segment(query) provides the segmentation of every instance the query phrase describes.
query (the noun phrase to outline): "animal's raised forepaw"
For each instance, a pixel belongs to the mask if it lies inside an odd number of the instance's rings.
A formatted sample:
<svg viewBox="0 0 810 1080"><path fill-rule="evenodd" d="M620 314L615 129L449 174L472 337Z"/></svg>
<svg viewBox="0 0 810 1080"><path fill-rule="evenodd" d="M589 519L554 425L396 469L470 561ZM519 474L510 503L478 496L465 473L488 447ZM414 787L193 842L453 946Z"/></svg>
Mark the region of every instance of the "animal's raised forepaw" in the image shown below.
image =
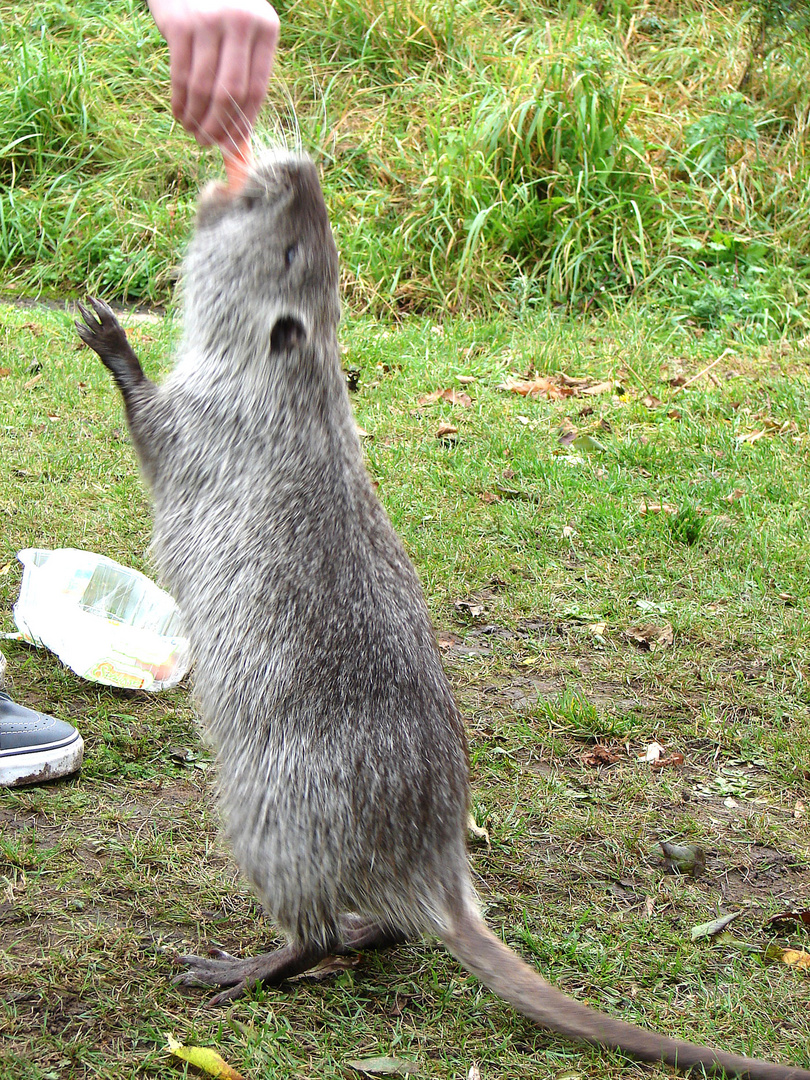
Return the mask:
<svg viewBox="0 0 810 1080"><path fill-rule="evenodd" d="M114 375L119 382L138 382L144 378L140 364L128 341L126 334L112 310L105 302L95 298L88 299L93 311L79 302L78 308L83 320L75 323L77 331L82 340L98 354L102 361Z"/></svg>

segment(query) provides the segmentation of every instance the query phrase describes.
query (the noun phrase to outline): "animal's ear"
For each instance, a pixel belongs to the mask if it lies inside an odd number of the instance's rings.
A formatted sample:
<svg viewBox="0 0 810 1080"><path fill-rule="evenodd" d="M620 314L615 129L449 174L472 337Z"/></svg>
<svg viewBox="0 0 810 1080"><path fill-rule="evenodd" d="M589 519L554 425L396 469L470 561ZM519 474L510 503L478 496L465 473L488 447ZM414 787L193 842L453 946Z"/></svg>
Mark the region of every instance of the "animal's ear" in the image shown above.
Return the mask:
<svg viewBox="0 0 810 1080"><path fill-rule="evenodd" d="M307 339L306 329L299 319L291 315L284 315L277 319L271 331L271 347L274 352L288 351L303 345Z"/></svg>

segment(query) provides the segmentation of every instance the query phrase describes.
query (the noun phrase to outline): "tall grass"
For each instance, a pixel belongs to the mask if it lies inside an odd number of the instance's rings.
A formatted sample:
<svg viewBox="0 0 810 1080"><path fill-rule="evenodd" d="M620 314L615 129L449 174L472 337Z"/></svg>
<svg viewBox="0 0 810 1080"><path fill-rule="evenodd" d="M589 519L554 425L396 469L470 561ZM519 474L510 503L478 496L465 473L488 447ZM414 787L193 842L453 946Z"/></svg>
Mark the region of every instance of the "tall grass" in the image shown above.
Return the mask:
<svg viewBox="0 0 810 1080"><path fill-rule="evenodd" d="M611 306L631 295L648 295L670 304L677 318L769 336L801 324L810 281L810 175L806 147L810 55L801 35L765 49L754 35L757 11L744 5L683 4L655 9L618 0L541 6L510 0L397 4L389 0L297 0L282 11L283 39L268 114L269 127L283 127L292 109L306 146L318 153L342 257L345 292L351 308L382 313L511 310L540 305ZM170 121L166 51L145 9L129 0L114 11L97 0L73 5L11 0L0 16L0 288L74 293L89 286L114 296L164 301L169 297L197 187L219 165L214 151L199 151Z"/></svg>

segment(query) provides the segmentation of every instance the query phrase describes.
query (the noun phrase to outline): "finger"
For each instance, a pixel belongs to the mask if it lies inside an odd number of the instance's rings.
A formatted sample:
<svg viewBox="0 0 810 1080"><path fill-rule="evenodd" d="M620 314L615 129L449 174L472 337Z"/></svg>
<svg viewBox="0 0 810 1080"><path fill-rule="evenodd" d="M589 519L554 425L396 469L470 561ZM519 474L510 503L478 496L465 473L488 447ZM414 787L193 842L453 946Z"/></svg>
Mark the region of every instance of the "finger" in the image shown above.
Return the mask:
<svg viewBox="0 0 810 1080"><path fill-rule="evenodd" d="M191 32L182 27L172 28L171 36L167 39L169 43L170 65L170 77L172 90L171 103L172 114L178 122L183 123L187 105L188 83L191 67L193 47L193 40Z"/></svg>
<svg viewBox="0 0 810 1080"><path fill-rule="evenodd" d="M202 144L212 141L203 126L217 84L222 38L217 28L203 27L194 36L184 112L178 119L188 131L195 135Z"/></svg>
<svg viewBox="0 0 810 1080"><path fill-rule="evenodd" d="M243 106L246 119L252 128L267 94L270 76L272 71L279 34L278 21L261 31L254 40L251 58L249 79L246 100Z"/></svg>
<svg viewBox="0 0 810 1080"><path fill-rule="evenodd" d="M200 124L200 131L211 141L221 144L225 142L230 144L232 139L243 139L249 135L251 124L245 114L244 107L248 94L253 38L249 32L237 25L226 35L221 44L218 67L207 111Z"/></svg>

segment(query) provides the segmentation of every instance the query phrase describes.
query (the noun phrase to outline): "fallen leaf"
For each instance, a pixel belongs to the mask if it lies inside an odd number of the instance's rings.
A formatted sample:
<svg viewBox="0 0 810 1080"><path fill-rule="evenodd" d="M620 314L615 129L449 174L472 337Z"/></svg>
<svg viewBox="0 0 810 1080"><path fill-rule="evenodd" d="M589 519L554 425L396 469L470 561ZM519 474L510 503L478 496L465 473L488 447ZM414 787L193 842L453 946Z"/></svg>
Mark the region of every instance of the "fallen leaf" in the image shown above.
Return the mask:
<svg viewBox="0 0 810 1080"><path fill-rule="evenodd" d="M170 1033L166 1034L167 1043L166 1050L176 1057L189 1063L215 1077L225 1080L244 1080L242 1075L225 1062L223 1058L215 1051L209 1048L190 1046L185 1046Z"/></svg>
<svg viewBox="0 0 810 1080"><path fill-rule="evenodd" d="M668 623L663 626L652 624L630 627L624 632L626 637L636 645L640 650L653 652L657 649L672 645L674 641L674 631L672 625Z"/></svg>
<svg viewBox="0 0 810 1080"><path fill-rule="evenodd" d="M668 418L675 420L679 420L683 417L680 411L676 409L669 409L666 414Z"/></svg>
<svg viewBox="0 0 810 1080"><path fill-rule="evenodd" d="M639 759L649 763L658 761L664 755L664 747L655 741L648 745L644 754L639 756Z"/></svg>
<svg viewBox="0 0 810 1080"><path fill-rule="evenodd" d="M576 377L570 376L565 373L560 373L559 376L561 383L568 387L576 389L589 384L589 380L587 377Z"/></svg>
<svg viewBox="0 0 810 1080"><path fill-rule="evenodd" d="M665 859L665 867L667 871L688 874L694 877L698 876L705 870L706 860L705 853L702 848L696 845L680 845L661 841L660 846Z"/></svg>
<svg viewBox="0 0 810 1080"><path fill-rule="evenodd" d="M746 493L744 489L740 488L735 488L727 495L723 497L725 502L732 503L741 499L745 496Z"/></svg>
<svg viewBox="0 0 810 1080"><path fill-rule="evenodd" d="M616 384L612 380L600 382L589 386L582 386L575 391L577 395L583 395L594 396L612 392L615 388Z"/></svg>
<svg viewBox="0 0 810 1080"><path fill-rule="evenodd" d="M655 761L650 763L652 768L657 769L662 769L666 767L678 767L684 764L685 759L682 753L676 752L664 757L661 757Z"/></svg>
<svg viewBox="0 0 810 1080"><path fill-rule="evenodd" d="M534 398L541 397L551 400L572 396L574 391L570 386L562 385L560 380L553 376L542 376L538 375L531 379L519 379L509 376L498 388L503 390Z"/></svg>
<svg viewBox="0 0 810 1080"><path fill-rule="evenodd" d="M643 499L639 506L639 514L644 515L651 513L658 513L677 514L677 507L669 503L655 502L650 502Z"/></svg>
<svg viewBox="0 0 810 1080"><path fill-rule="evenodd" d="M470 598L468 599L458 599L453 602L455 609L461 613L473 617L477 617L483 614L486 609L484 604L477 600Z"/></svg>
<svg viewBox="0 0 810 1080"><path fill-rule="evenodd" d="M470 1067L467 1076L467 1080L481 1080L481 1076L480 1071L477 1064L473 1063Z"/></svg>
<svg viewBox="0 0 810 1080"><path fill-rule="evenodd" d="M477 839L482 840L486 843L487 847L491 847L491 843L489 833L485 828L478 826L473 817L472 814L469 814L467 823L469 832Z"/></svg>
<svg viewBox="0 0 810 1080"><path fill-rule="evenodd" d="M440 439L457 434L458 430L457 426L447 423L440 423L435 433L435 437Z"/></svg>
<svg viewBox="0 0 810 1080"><path fill-rule="evenodd" d="M587 434L582 434L575 437L573 441L573 445L576 449L589 452L592 451L605 452L606 448L601 442L591 435Z"/></svg>
<svg viewBox="0 0 810 1080"><path fill-rule="evenodd" d="M461 644L462 639L457 635L450 633L442 632L438 632L436 636L437 644L440 650L447 651L457 644Z"/></svg>
<svg viewBox="0 0 810 1080"><path fill-rule="evenodd" d="M695 941L703 937L709 937L714 936L720 932L743 913L742 909L735 912L729 913L709 922L698 925L692 928L691 935L691 940Z"/></svg>
<svg viewBox="0 0 810 1080"><path fill-rule="evenodd" d="M570 525L565 525L562 530L562 534L563 538L567 539L571 539L577 535L577 530Z"/></svg>
<svg viewBox="0 0 810 1080"><path fill-rule="evenodd" d="M5 367L0 367L0 378L8 377L11 373L10 369Z"/></svg>
<svg viewBox="0 0 810 1080"><path fill-rule="evenodd" d="M501 502L502 498L499 494L487 491L479 493L479 499L486 504Z"/></svg>
<svg viewBox="0 0 810 1080"><path fill-rule="evenodd" d="M642 400L642 404L649 409L653 409L659 407L662 403L658 398L648 393Z"/></svg>
<svg viewBox="0 0 810 1080"><path fill-rule="evenodd" d="M568 421L561 427L558 439L559 444L565 447L570 446L574 441L578 433L578 429Z"/></svg>
<svg viewBox="0 0 810 1080"><path fill-rule="evenodd" d="M772 944L767 947L764 954L767 959L776 960L786 965L810 972L810 953L794 949L784 949L777 945Z"/></svg>
<svg viewBox="0 0 810 1080"><path fill-rule="evenodd" d="M43 373L41 373L36 375L25 383L23 387L26 391L30 389L40 382L43 377Z"/></svg>
<svg viewBox="0 0 810 1080"><path fill-rule="evenodd" d="M358 953L343 956L331 955L324 958L316 965L297 975L289 976L289 981L295 981L309 979L320 981L335 973L352 969L358 966L362 958Z"/></svg>
<svg viewBox="0 0 810 1080"><path fill-rule="evenodd" d="M602 621L591 624L588 627L589 632L595 636L600 637L604 635L606 628L606 622Z"/></svg>
<svg viewBox="0 0 810 1080"><path fill-rule="evenodd" d="M476 381L476 377L468 375L457 375L456 378L459 383L463 385L470 385Z"/></svg>
<svg viewBox="0 0 810 1080"><path fill-rule="evenodd" d="M0 567L0 576L5 576L9 573L11 568L13 564L10 562Z"/></svg>
<svg viewBox="0 0 810 1080"><path fill-rule="evenodd" d="M621 755L607 747L602 745L596 745L582 754L579 759L586 765L594 767L605 765L610 765L620 760Z"/></svg>
<svg viewBox="0 0 810 1080"><path fill-rule="evenodd" d="M643 611L656 611L663 614L666 610L666 605L664 604L658 603L644 599L636 600L636 606Z"/></svg>
<svg viewBox="0 0 810 1080"><path fill-rule="evenodd" d="M364 429L357 425L356 426L356 430L357 434L360 439L371 439L373 436L368 432Z"/></svg>
<svg viewBox="0 0 810 1080"><path fill-rule="evenodd" d="M684 385L687 381L687 377L682 374L669 378L668 382L670 386L675 387L680 387Z"/></svg>
<svg viewBox="0 0 810 1080"><path fill-rule="evenodd" d="M464 392L451 388L445 388L420 397L417 401L417 405L421 406L434 403L440 401L444 401L454 405L459 405L463 407L468 407L472 405L472 400L470 396Z"/></svg>
<svg viewBox="0 0 810 1080"><path fill-rule="evenodd" d="M767 429L761 429L761 430L748 433L736 437L736 442L741 445L751 445L768 434Z"/></svg>
<svg viewBox="0 0 810 1080"><path fill-rule="evenodd" d="M800 924L810 929L810 909L806 909L801 911L782 912L769 918L763 926L767 930L776 933L791 934L795 932Z"/></svg>
<svg viewBox="0 0 810 1080"><path fill-rule="evenodd" d="M345 1061L347 1066L366 1075L418 1075L418 1068L415 1062L389 1057L375 1057L371 1058Z"/></svg>

